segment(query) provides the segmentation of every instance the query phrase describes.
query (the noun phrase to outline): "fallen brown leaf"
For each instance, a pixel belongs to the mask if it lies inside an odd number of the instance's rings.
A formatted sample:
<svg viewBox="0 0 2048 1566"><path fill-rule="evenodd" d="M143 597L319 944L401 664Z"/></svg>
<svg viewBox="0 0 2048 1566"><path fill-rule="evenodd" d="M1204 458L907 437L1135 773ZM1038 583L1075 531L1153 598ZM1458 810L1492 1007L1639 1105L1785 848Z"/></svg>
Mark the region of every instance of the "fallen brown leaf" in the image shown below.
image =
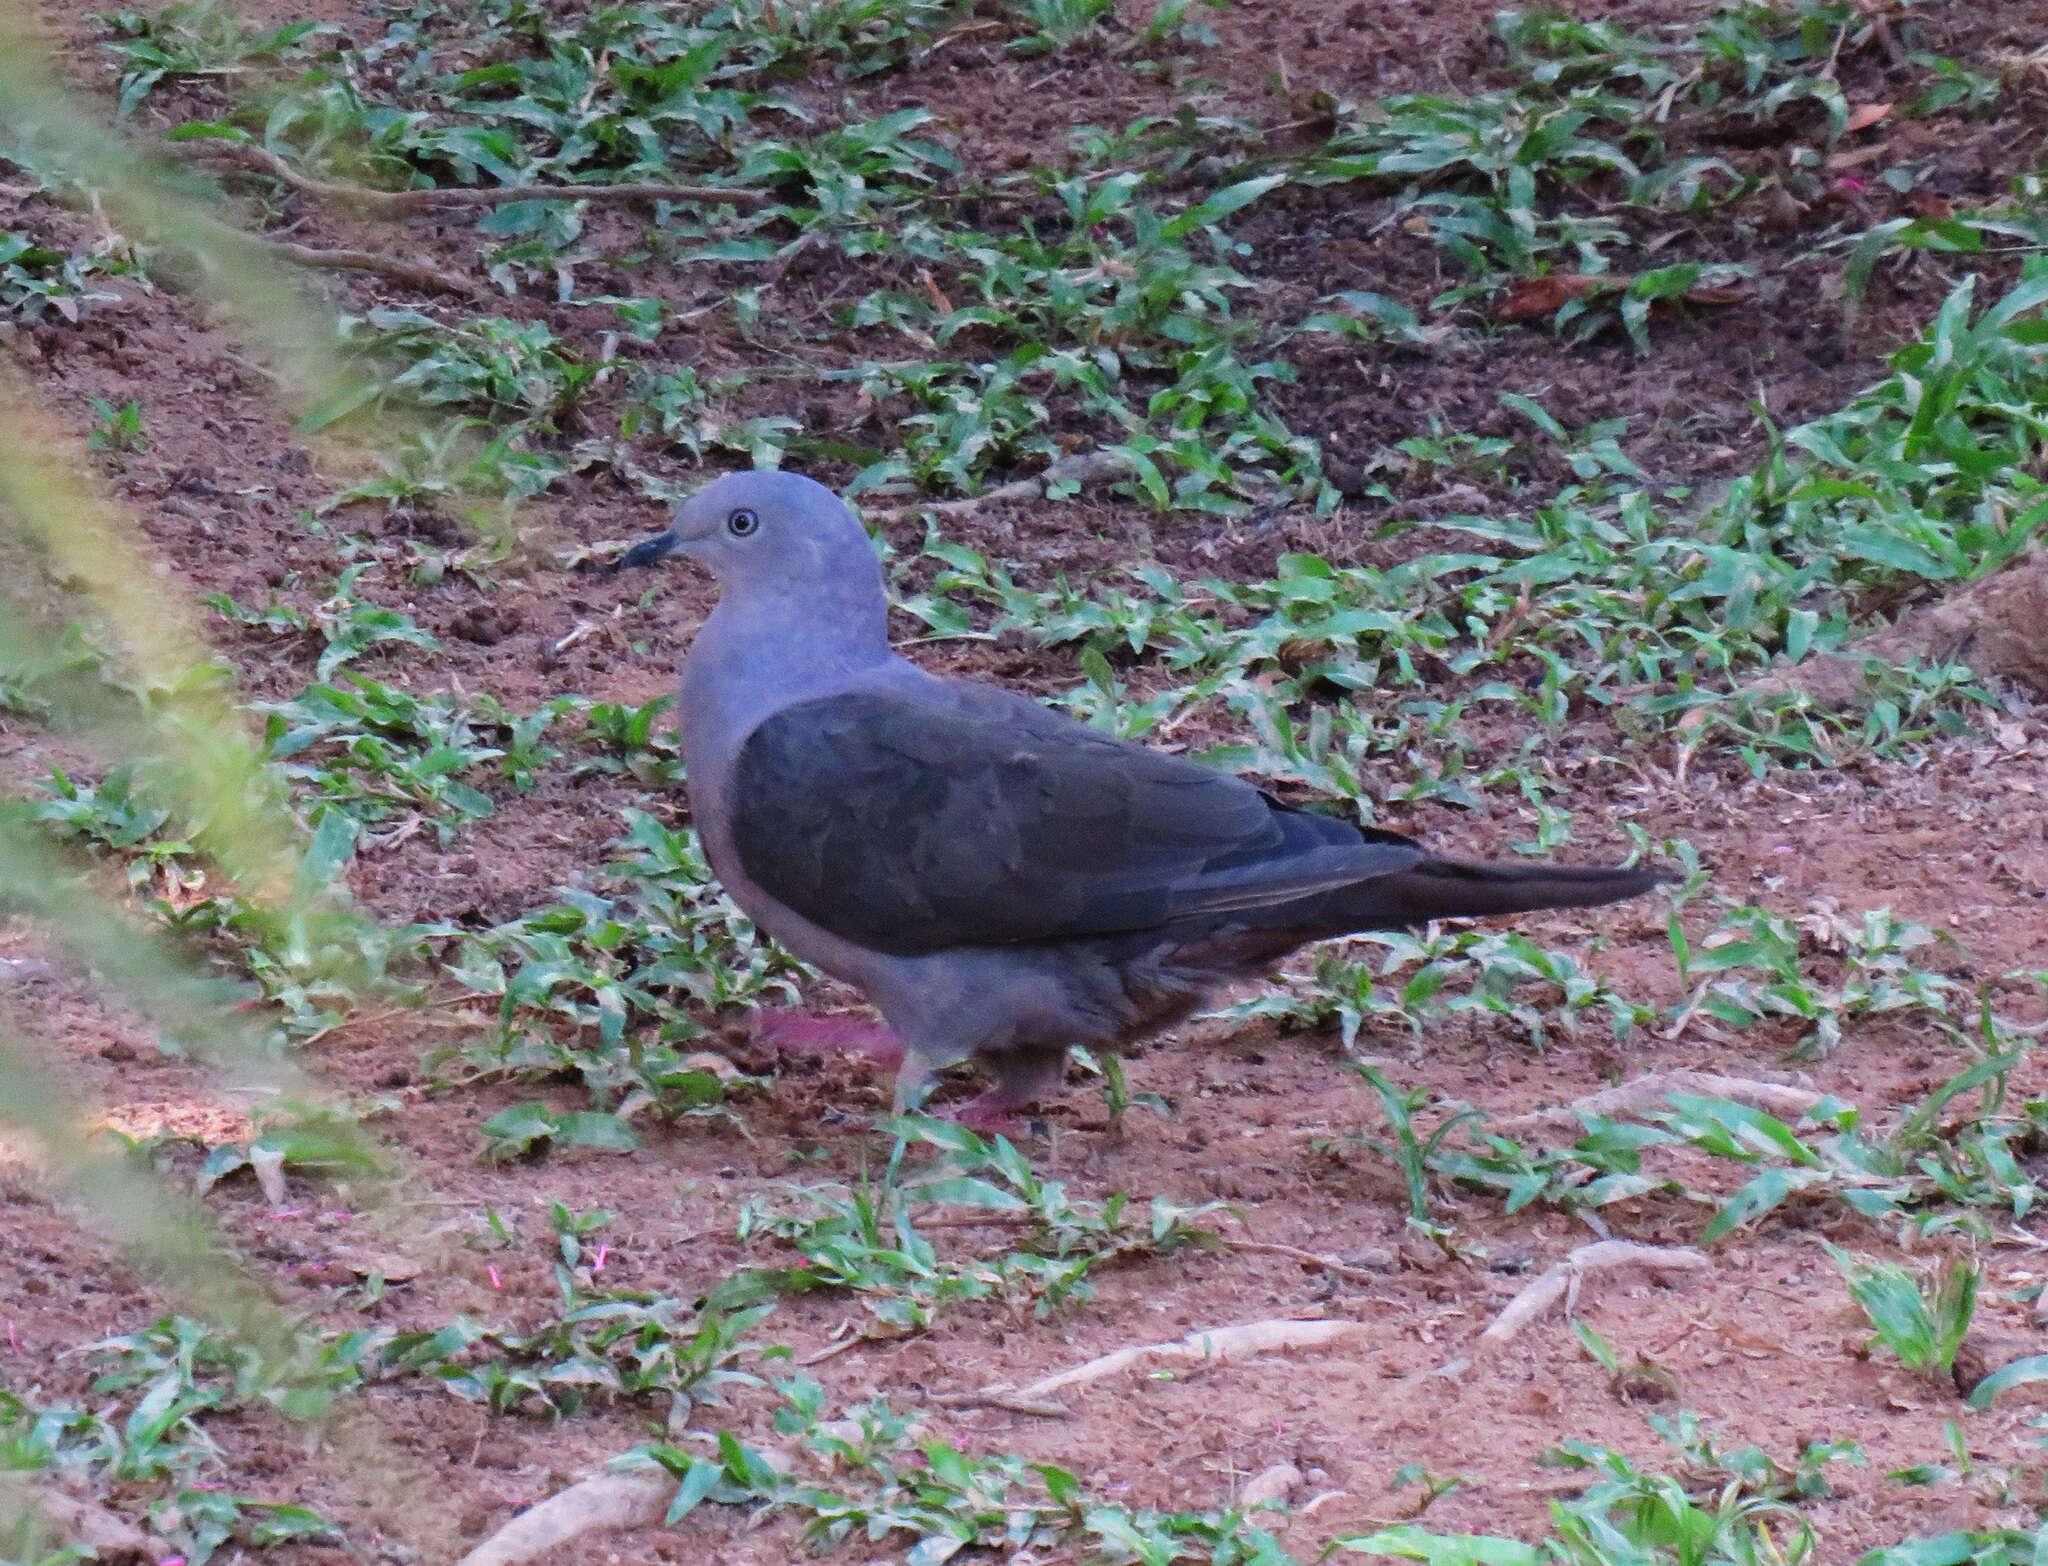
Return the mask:
<svg viewBox="0 0 2048 1566"><path fill-rule="evenodd" d="M1551 315L1573 300L1626 285L1629 280L1626 276L1556 273L1543 277L1525 280L1515 283L1496 307L1496 318L1503 321L1515 321Z"/></svg>
<svg viewBox="0 0 2048 1566"><path fill-rule="evenodd" d="M1511 322L1553 315L1568 303L1600 293L1627 289L1635 280L1632 273L1585 274L1556 274L1515 283L1495 308L1496 320ZM1683 295L1686 302L1706 306L1729 306L1744 302L1748 295L1742 284L1697 284Z"/></svg>

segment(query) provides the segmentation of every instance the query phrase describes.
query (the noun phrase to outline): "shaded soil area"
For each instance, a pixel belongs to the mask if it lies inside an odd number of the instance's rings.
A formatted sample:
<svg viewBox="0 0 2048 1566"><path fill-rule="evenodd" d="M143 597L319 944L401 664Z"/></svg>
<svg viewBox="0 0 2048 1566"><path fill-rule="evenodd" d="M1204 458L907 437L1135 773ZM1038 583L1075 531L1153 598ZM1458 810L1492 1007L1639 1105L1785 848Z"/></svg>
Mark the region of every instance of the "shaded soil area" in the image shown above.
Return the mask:
<svg viewBox="0 0 2048 1566"><path fill-rule="evenodd" d="M1476 1336L1528 1277L1594 1236L1576 1220L1452 1194L1440 1210L1468 1253L1454 1260L1412 1232L1395 1170L1357 1142L1378 1118L1334 1037L1200 1023L1132 1059L1132 1088L1172 1103L1114 1132L1084 1085L1046 1111L1032 1157L1077 1190L1228 1203L1222 1233L1336 1256L1374 1280L1342 1279L1266 1253L1192 1250L1108 1270L1092 1301L1048 1317L968 1304L917 1336L836 1353L813 1366L835 1407L880 1392L958 1445L1060 1463L1110 1499L1179 1510L1227 1503L1256 1472L1291 1461L1305 1478L1284 1543L1306 1561L1331 1537L1413 1515L1418 1492L1391 1488L1405 1463L1462 1481L1427 1510L1430 1527L1535 1536L1586 1477L1538 1461L1569 1438L1668 1463L1643 1415L1691 1409L1727 1448L1755 1442L1789 1465L1803 1440L1857 1440L1869 1465L1830 1469L1835 1495L1808 1505L1830 1562L1905 1537L2031 1519L2045 1473L2031 1408L2015 1398L1962 1425L1970 1457L2016 1479L1910 1487L1891 1473L1954 1459L1944 1422L1964 1418L1954 1392L1872 1356L1822 1241L1870 1249L1874 1232L1838 1205L1792 1203L1715 1249L1705 1273L1589 1282L1578 1311L1624 1360L1652 1359L1675 1383L1613 1383L1555 1314L1490 1355ZM1391 443L1438 428L1527 437L1498 394L1523 391L1571 427L1626 417L1625 447L1654 486L1700 489L1754 466L1770 432L1841 404L1926 317L1953 277L1929 263L1889 265L1853 316L1824 243L1910 209L1869 185L1791 212L1760 199L1637 237L1663 257L1744 261L1758 274L1746 304L1660 320L1654 353L1490 325L1445 354L1296 347L1301 376L1279 399L1293 427L1323 439L1347 505L1226 520L1166 518L1092 495L1061 506L991 505L947 530L1039 583L1157 563L1189 576L1261 578L1290 550L1374 562L1430 548L1427 532L1385 540L1382 523L1516 506L1569 480L1540 449L1477 478L1388 459ZM5 350L83 442L90 398L142 403L150 449L104 460L104 479L142 518L151 552L184 591L311 608L350 559L378 559L363 587L441 638L443 651L374 650L357 667L413 691L487 691L518 712L564 694L638 705L664 693L711 590L684 571L648 581L553 567L547 552L636 537L661 525L659 510L608 473L572 477L522 515L533 546L500 568L411 585L416 546L446 547L451 523L411 509L317 513L354 473L348 453L296 433L264 378L192 298L124 283L118 306L13 332ZM382 1198L301 1186L275 1211L245 1179L215 1188L221 1232L289 1308L327 1327L535 1321L555 1303L548 1204L613 1211L605 1282L692 1299L764 1253L732 1237L742 1203L794 1181L855 1180L887 1152L864 1122L889 1106L890 1082L859 1058L780 1053L728 1018L730 1049L773 1083L737 1102L744 1126L689 1120L628 1157L576 1150L500 1167L478 1162L478 1123L531 1088L427 1089L420 1057L489 1021L461 1008L355 1016L316 1043L308 1064L343 1092L391 1100L376 1126L405 1174ZM1737 757L1603 750L1574 728L1555 747L1585 858L1625 851L1624 822L1697 845L1722 895L1790 911L1890 909L1955 937L1941 965L2031 1021L2040 1008L2009 973L2048 966L2048 714L2013 693L1995 729L1931 748L1924 762L1752 777ZM1504 65L1483 4L1254 0L1217 14L1200 84L1136 76L1119 55L1021 62L969 37L905 74L803 87L820 104L934 109L968 170L985 179L1063 158L1071 131L1195 101L1283 147L1319 91L1344 99L1485 85ZM433 1385L374 1388L310 1454L303 1431L253 1413L215 1420L218 1481L241 1493L313 1505L348 1530L355 1558L442 1562L617 1452L662 1436L659 1412L623 1408L554 1423L491 1415ZM1790 1069L1771 1029L1561 1036L1537 1050L1502 1023L1471 1017L1421 1040L1369 1029L1358 1045L1396 1078L1503 1118L1569 1102L1623 1077L1682 1066L1813 1085L1884 1117L1948 1080L1963 1057L1932 1025L1874 1019L1824 1062ZM366 845L352 889L380 917L483 925L513 917L592 875L630 807L685 821L681 795L651 797L618 777L549 775L443 845L428 831ZM0 1143L0 1388L89 1399L84 1342L145 1326L170 1308ZM87 977L44 966L30 931L0 926L0 995L107 1126L221 1142L246 1133L248 1103L202 1068L169 1057ZM1437 251L1345 186L1280 191L1238 224L1260 319L1288 319L1324 294L1367 288L1421 309L1449 281ZM1354 1317L1374 1326L1367 1347L1102 1383L1059 1422L929 1401L1213 1325L1298 1315ZM714 314L623 351L709 374L778 353L828 368L889 356L879 331L814 340L833 303L876 285L815 256L790 267L751 342ZM1984 196L2042 158L2048 81L2016 74L1995 115L1878 127L1936 197ZM1524 926L1644 1000L1678 999L1661 906L1646 904ZM796 1555L795 1524L708 1506L679 1527L602 1544L615 1560L771 1562ZM2037 0L1925 8L1917 48L1984 61L2040 47ZM1980 1329L2048 1352L2022 1291L2048 1274L2037 1220L1988 1243ZM251 700L281 700L307 685L317 646L211 617L207 628ZM298 239L393 246L466 270L481 241L456 226L387 229L292 205ZM1047 693L1077 680L1064 654L967 641L921 651L931 667ZM1484 813L1418 805L1382 823L1473 854L1530 834L1535 813L1497 800ZM890 412L857 409L847 388L786 381L749 387L733 416L780 412L841 437ZM12 787L95 762L74 740L0 713L0 774ZM803 1362L867 1320L859 1302L827 1295L782 1303L768 1330ZM755 274L648 264L618 291L660 295L683 317ZM1614 1235L1661 1245L1694 1241L1707 1214L1661 1195L1607 1211ZM597 353L590 316L525 295L491 304ZM1909 70L1879 50L1842 63L1851 102L1887 102ZM6 225L75 237L84 216L9 196ZM1582 9L1634 22L1690 21L1702 6L1663 1ZM219 108L203 88L177 87L144 110L168 123ZM349 306L442 307L375 282L348 283ZM1692 150L1760 170L1784 151L1768 139ZM742 1390L722 1417L766 1440L769 1398ZM638 220L593 218L601 248L634 249ZM53 15L92 76L92 23ZM356 1287L367 1267L408 1275L373 1304ZM339 1560L341 1548L295 1543L269 1559ZM955 1253L1001 1242L967 1227L944 1235ZM337 2L330 19L371 34L369 14ZM2048 1093L2048 1073L2023 1067L2013 1092ZM904 522L889 537L914 552L923 525Z"/></svg>

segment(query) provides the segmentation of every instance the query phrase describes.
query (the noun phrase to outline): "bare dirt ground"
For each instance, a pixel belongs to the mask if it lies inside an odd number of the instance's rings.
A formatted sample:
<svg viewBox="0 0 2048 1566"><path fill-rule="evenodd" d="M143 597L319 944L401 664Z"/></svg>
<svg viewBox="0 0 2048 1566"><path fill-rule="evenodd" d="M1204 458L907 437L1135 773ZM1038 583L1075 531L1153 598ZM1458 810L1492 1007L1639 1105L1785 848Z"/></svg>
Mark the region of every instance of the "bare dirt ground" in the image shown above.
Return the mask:
<svg viewBox="0 0 2048 1566"><path fill-rule="evenodd" d="M1832 1562L1905 1537L2030 1519L2045 1467L2023 1402L1968 1416L1962 1436L1976 1460L2031 1476L2015 1492L1896 1484L1892 1471L1949 1459L1954 1395L1870 1356L1822 1239L1869 1248L1870 1234L1845 1209L1789 1205L1715 1250L1704 1274L1589 1284L1579 1312L1625 1359L1648 1357L1676 1378L1646 1405L1619 1394L1555 1315L1489 1355L1474 1340L1522 1281L1592 1235L1563 1214L1503 1216L1496 1201L1448 1195L1442 1215L1485 1260L1450 1261L1409 1234L1397 1175L1344 1139L1374 1118L1333 1037L1199 1025L1132 1060L1133 1088L1169 1099L1171 1117L1136 1109L1119 1137L1083 1088L1047 1113L1033 1159L1077 1188L1229 1202L1224 1232L1349 1259L1373 1281L1341 1281L1270 1254L1181 1252L1108 1271L1093 1301L1048 1319L965 1305L906 1341L861 1346L815 1366L836 1404L883 1393L959 1445L1057 1461L1112 1498L1172 1508L1221 1504L1254 1472L1292 1461L1320 1501L1282 1533L1295 1557L1413 1507L1389 1482L1404 1463L1463 1481L1428 1510L1431 1528L1531 1535L1584 1480L1536 1461L1568 1437L1657 1460L1644 1412L1691 1409L1724 1440L1789 1456L1803 1439L1855 1439L1869 1458L1809 1508ZM211 1197L225 1234L293 1310L325 1325L525 1319L553 1301L546 1204L614 1210L606 1281L691 1297L758 1256L731 1237L740 1202L787 1179L853 1178L879 1149L863 1118L888 1106L888 1082L857 1058L763 1058L774 1085L739 1104L745 1128L691 1120L628 1157L576 1150L502 1167L479 1163L476 1123L529 1090L426 1091L418 1062L462 1017L398 1012L356 1016L316 1044L309 1063L338 1089L397 1101L377 1129L407 1173L394 1200L373 1209L327 1191L275 1212L245 1183ZM1953 934L1962 978L2048 965L2048 719L2017 699L2003 740L1959 739L1925 762L1752 778L1735 760L1561 760L1584 856L1623 850L1622 819L1698 845L1721 893L1787 910L1887 908ZM1629 451L1655 484L1707 485L1755 463L1765 431L1840 404L1944 292L1932 272L1890 271L1853 328L1798 255L1809 238L1736 209L1678 245L1759 265L1754 307L1697 314L1643 356L1612 340L1573 349L1538 329L1495 333L1472 356L1360 367L1341 351L1306 359L1287 412L1361 470L1386 445L1431 425L1506 434L1499 390L1537 392L1567 425L1629 416ZM131 288L118 309L14 333L6 349L82 439L89 396L143 404L151 447L108 474L182 590L303 603L341 568L334 528L301 520L346 477L303 438L198 304ZM427 1384L374 1389L317 1451L279 1420L220 1420L220 1481L240 1493L309 1503L348 1530L349 1545L286 1545L272 1558L444 1560L658 1426L631 1410L554 1422L494 1417ZM412 690L487 689L521 711L563 692L637 704L664 692L709 588L680 571L643 607L644 584L538 568L481 586L457 573L401 604L446 650L375 652L362 667ZM1352 97L1469 84L1494 67L1484 4L1250 0L1216 16L1210 107L1280 126L1311 89ZM1384 561L1374 530L1388 514L1481 509L1557 479L1529 458L1489 493L1415 492L1257 522L1165 521L1113 501L989 509L955 534L1049 578L1151 561L1200 575L1261 576L1289 549ZM491 922L532 907L600 862L634 790L593 778L547 780L441 848L428 833L360 857L353 890L382 917ZM0 1386L79 1398L91 1377L78 1345L146 1325L167 1310L27 1170L0 1162ZM1364 1038L1394 1077L1504 1117L1570 1101L1621 1077L1682 1066L1790 1081L1767 1030L1555 1039L1540 1052L1477 1020L1420 1039ZM967 43L912 71L848 88L870 114L912 104L937 110L968 166L994 172L1056 155L1072 125L1124 121L1167 92L1105 61L1020 61ZM92 977L52 972L8 985L7 1005L62 1048L55 1064L113 1127L227 1139L245 1122L242 1102L98 999ZM926 1401L1211 1325L1298 1314L1356 1317L1374 1328L1366 1346L1097 1386L1060 1422ZM1441 283L1431 249L1337 187L1281 194L1244 226L1256 276L1280 298L1365 287L1419 304ZM1956 1069L1946 1040L1905 1024L1866 1026L1805 1073L1874 1116L1917 1100ZM1961 196L2041 159L2048 97L2011 94L1991 119L1906 126ZM570 1548L563 1559L770 1562L798 1552L793 1525L707 1507L683 1525ZM1677 999L1657 904L1532 921L1632 994ZM659 512L604 479L576 480L530 509L539 533L586 544L652 531ZM1922 7L1944 54L2040 44L2033 0ZM2048 1348L2014 1291L2048 1271L2031 1230L1991 1248L1979 1327ZM263 632L214 626L248 696L280 697L306 684L312 657ZM931 649L933 666L1046 692L1074 682L1061 656L965 643ZM1388 824L1462 851L1496 848L1534 819L1425 806ZM780 1305L772 1329L801 1359L827 1346L859 1306L815 1295ZM1648 1198L1610 1216L1617 1237L1690 1244L1706 1215L1676 1198ZM365 1315L343 1296L350 1258L402 1256L414 1275ZM782 324L796 335L845 282L809 260L784 279ZM65 749L26 722L0 716L0 766L24 783ZM754 350L708 326L641 349L709 372ZM858 418L843 392L782 387L777 410L827 428ZM653 268L639 282L686 306L734 279ZM93 78L95 25L81 11L50 16ZM1582 9L1629 19L1682 19L1699 8L1674 1ZM488 1208L519 1229L519 1248L473 1250ZM349 525L396 548L409 523L365 511ZM309 211L301 238L376 239ZM469 236L419 228L406 243L459 254ZM1852 100L1883 96L1882 63L1860 62ZM346 288L354 303L416 302L374 281ZM504 305L588 333L573 316L526 298ZM35 956L30 932L0 933L0 955ZM733 1417L760 1426L767 1400L741 1394ZM146 111L174 122L198 107L172 98ZM368 30L368 16L336 3L329 18Z"/></svg>

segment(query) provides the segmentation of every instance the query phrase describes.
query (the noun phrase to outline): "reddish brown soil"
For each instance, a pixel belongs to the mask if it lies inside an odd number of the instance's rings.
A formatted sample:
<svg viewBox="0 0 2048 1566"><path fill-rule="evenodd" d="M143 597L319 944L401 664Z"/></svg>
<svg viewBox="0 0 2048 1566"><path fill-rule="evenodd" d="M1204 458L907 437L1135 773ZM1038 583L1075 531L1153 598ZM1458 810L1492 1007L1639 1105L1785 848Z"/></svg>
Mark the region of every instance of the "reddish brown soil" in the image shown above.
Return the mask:
<svg viewBox="0 0 2048 1566"><path fill-rule="evenodd" d="M1270 1255L1185 1253L1108 1273L1094 1302L1042 1321L989 1308L957 1308L920 1338L843 1353L816 1366L835 1406L880 1391L903 1407L1211 1325L1304 1313L1354 1316L1376 1327L1368 1347L1160 1378L1123 1377L1074 1396L1071 1421L921 1407L947 1440L1058 1461L1111 1498L1176 1508L1218 1505L1261 1468L1292 1460L1326 1499L1285 1535L1303 1561L1331 1537L1410 1510L1388 1481L1407 1462L1465 1481L1427 1513L1431 1527L1536 1535L1575 1480L1535 1460L1561 1439L1587 1439L1666 1466L1659 1443L1554 1315L1491 1359L1473 1354L1476 1336L1524 1277L1591 1236L1555 1213L1504 1218L1493 1200L1449 1199L1442 1214L1484 1258L1451 1263L1404 1233L1404 1196L1390 1166L1345 1140L1377 1119L1333 1039L1204 1026L1133 1061L1133 1086L1173 1101L1171 1119L1138 1110L1117 1139L1084 1089L1050 1112L1037 1162L1081 1191L1228 1200L1224 1231L1363 1261L1375 1281L1338 1283ZM546 1204L615 1210L606 1281L691 1297L757 1255L730 1238L739 1202L780 1182L852 1177L876 1151L859 1118L887 1105L888 1083L854 1059L788 1060L738 1129L695 1121L628 1157L571 1153L504 1168L479 1165L477 1121L531 1091L398 1088L462 1018L371 1015L325 1036L311 1061L339 1090L401 1099L379 1128L408 1176L393 1200L364 1207L312 1190L292 1217L231 1182L212 1197L224 1233L289 1306L328 1326L533 1320L553 1302ZM141 400L151 448L108 475L184 589L305 604L343 565L333 531L357 528L392 565L364 583L444 638L442 655L377 652L362 667L416 689L488 690L521 711L562 692L640 703L664 691L708 589L679 571L642 607L643 584L536 568L409 591L400 566L410 522L364 510L316 530L301 518L345 479L340 456L311 450L191 299L137 291L83 324L18 331L9 350L82 437L87 396ZM1667 324L1649 357L1612 342L1572 350L1531 329L1487 334L1466 358L1306 357L1286 412L1351 465L1428 426L1513 434L1497 392L1529 391L1569 425L1627 415L1630 452L1657 484L1702 484L1753 464L1764 439L1753 399L1781 426L1841 403L1947 287L1930 269L1892 269L1852 327L1807 250L1892 210L1807 212L1787 232L1741 210L1704 219L1667 251L1757 264L1755 305ZM1887 906L1957 937L1956 974L1986 979L2046 965L2048 718L2016 697L2002 741L1959 740L1924 763L1751 780L1736 763L1631 751L1621 764L1563 762L1584 855L1621 845L1623 820L1698 844L1722 895L1797 913L1822 897L1849 911ZM1858 1323L1820 1242L1883 1244L1841 1208L1793 1205L1719 1248L1702 1278L1591 1283L1581 1313L1623 1357L1652 1357L1727 1447L1753 1441L1788 1461L1801 1437L1857 1439L1870 1466L1832 1470L1838 1496L1809 1506L1830 1562L1906 1536L2029 1518L1984 1480L1910 1489L1886 1474L1949 1456L1943 1421L1960 1418L1972 1456L2038 1495L2038 1442L2019 1403L1966 1417L1954 1395L1856 1353ZM224 1485L320 1507L369 1559L447 1561L520 1509L659 1431L645 1412L498 1421L428 1385L376 1389L317 1452L278 1420L216 1420ZM1253 0L1213 19L1225 46L1202 56L1203 108L1282 125L1315 88L1351 98L1481 81L1500 66L1479 0L1405 6ZM391 918L510 918L598 863L633 792L614 782L553 779L439 849L426 834L362 856L356 895ZM145 1325L169 1309L0 1147L0 1386L76 1398L90 1376L78 1344ZM1173 98L1108 57L1021 63L967 39L918 71L851 88L860 114L920 103L940 113L971 169L988 176L1060 156L1071 126L1116 124ZM1388 506L1220 525L1089 499L1062 508L994 508L953 531L1036 575L1107 570L1148 557L1197 575L1263 575L1290 548L1362 559ZM1780 1074L1783 1038L1696 1025L1679 1038L1561 1039L1537 1053L1502 1029L1468 1022L1425 1039L1365 1038L1396 1078L1505 1116L1571 1100L1622 1076L1684 1064L1753 1077ZM10 982L7 1003L53 1047L50 1064L124 1131L233 1135L243 1110L204 1070L164 1056L82 976ZM1442 283L1427 247L1341 187L1277 195L1242 227L1276 313L1338 288L1371 288L1421 306ZM1879 1119L1953 1074L1961 1057L1929 1024L1863 1027L1810 1075ZM2019 81L1994 120L1900 127L1955 195L1981 193L2039 156L2048 111L2039 82ZM1675 998L1660 909L1649 904L1530 925L1645 998ZM681 1528L596 1545L615 1560L768 1562L792 1558L794 1530L709 1507ZM583 479L528 510L536 536L592 542L650 531L659 514L610 480ZM2035 0L1924 8L1925 48L1975 58L2041 41ZM2046 1272L2030 1230L1985 1250L1984 1329L2039 1339L2014 1290ZM214 622L249 696L279 698L306 683L310 651ZM933 649L933 665L1041 690L1074 683L1063 657L974 646ZM1559 479L1531 458L1490 491L1411 484L1400 515L1486 509ZM1498 805L1490 818L1428 806L1398 822L1453 848L1496 848L1531 824ZM770 1330L803 1358L863 1313L855 1301L807 1298L780 1307ZM794 335L855 287L826 265L792 267L773 317ZM1615 1235L1662 1244L1695 1239L1703 1211L1666 1199L1608 1210ZM342 1300L338 1266L396 1254L419 1270L366 1315ZM73 750L15 719L0 716L0 768L23 782ZM713 328L660 343L661 359L713 369L759 352ZM686 307L741 277L649 266L631 285ZM782 386L739 413L792 412L822 430L854 417L849 405ZM469 260L471 237L417 226L397 248ZM308 209L296 239L394 241ZM1889 94L1883 59L1844 64L1852 102ZM576 314L525 298L495 306L595 338ZM1690 18L1703 5L1585 6L1630 20ZM37 201L7 220L77 233L80 219ZM520 1232L513 1250L478 1250L487 1207ZM147 111L175 121L211 101L181 88ZM767 1401L740 1396L730 1417L758 1436ZM843 343L803 348L838 364L884 350ZM351 302L433 303L351 282ZM57 18L90 72L90 24ZM29 932L0 933L0 956L35 956ZM336 2L321 14L361 27L366 13ZM302 1545L279 1559L340 1558Z"/></svg>

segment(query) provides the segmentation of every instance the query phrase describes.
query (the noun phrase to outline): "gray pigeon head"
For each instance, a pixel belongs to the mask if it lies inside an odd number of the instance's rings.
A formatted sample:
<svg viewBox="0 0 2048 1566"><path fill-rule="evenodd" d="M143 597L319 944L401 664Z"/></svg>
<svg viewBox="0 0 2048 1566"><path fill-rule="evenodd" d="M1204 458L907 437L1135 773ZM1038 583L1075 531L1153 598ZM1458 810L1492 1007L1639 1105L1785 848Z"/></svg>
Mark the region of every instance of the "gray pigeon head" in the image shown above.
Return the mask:
<svg viewBox="0 0 2048 1566"><path fill-rule="evenodd" d="M628 552L621 564L640 566L677 552L707 567L730 591L769 585L780 594L798 594L851 581L865 581L876 575L876 558L864 529L832 490L804 476L775 471L754 471L724 475L681 504L669 529Z"/></svg>

